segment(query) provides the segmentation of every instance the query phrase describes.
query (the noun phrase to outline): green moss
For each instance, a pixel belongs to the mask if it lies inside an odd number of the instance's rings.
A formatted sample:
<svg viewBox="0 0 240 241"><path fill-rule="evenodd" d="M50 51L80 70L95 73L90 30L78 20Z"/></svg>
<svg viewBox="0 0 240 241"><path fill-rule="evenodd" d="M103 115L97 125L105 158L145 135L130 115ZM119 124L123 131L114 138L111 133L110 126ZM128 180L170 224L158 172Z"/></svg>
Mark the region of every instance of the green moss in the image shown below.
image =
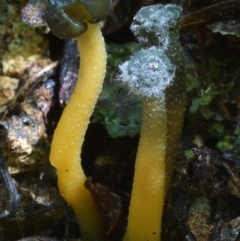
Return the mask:
<svg viewBox="0 0 240 241"><path fill-rule="evenodd" d="M198 134L205 140L211 140L211 146L215 146L221 150L231 150L236 151L240 149L238 136L240 132L238 126L237 128L236 116L238 109L235 99L238 95L240 74L239 68L240 60L236 52L230 51L226 58L226 53L219 53L217 45L216 48L205 52L200 61L192 61L186 65L187 73L187 87L189 104L186 117L190 124L193 131L192 135L194 136ZM220 40L218 45L221 45Z"/></svg>
<svg viewBox="0 0 240 241"><path fill-rule="evenodd" d="M226 135L225 137L216 144L216 147L220 150L224 151L228 151L232 150L236 152L240 152L240 139L235 136L231 135L233 136L228 136Z"/></svg>

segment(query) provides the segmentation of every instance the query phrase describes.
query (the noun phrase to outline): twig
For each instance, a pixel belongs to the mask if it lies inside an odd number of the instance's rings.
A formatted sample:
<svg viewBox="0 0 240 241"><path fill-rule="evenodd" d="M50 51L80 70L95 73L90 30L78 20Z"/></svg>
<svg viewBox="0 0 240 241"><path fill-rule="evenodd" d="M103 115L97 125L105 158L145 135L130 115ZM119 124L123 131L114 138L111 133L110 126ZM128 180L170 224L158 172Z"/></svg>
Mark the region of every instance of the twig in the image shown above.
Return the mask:
<svg viewBox="0 0 240 241"><path fill-rule="evenodd" d="M9 194L10 200L11 203L13 208L16 213L19 213L21 209L20 204L20 198L15 184L8 170L8 168L5 160L1 152L0 153L0 172L2 179ZM4 216L6 214L4 214L0 216Z"/></svg>
<svg viewBox="0 0 240 241"><path fill-rule="evenodd" d="M54 239L47 237L42 236L38 236L36 237L29 237L18 240L16 241L59 241L61 240Z"/></svg>
<svg viewBox="0 0 240 241"><path fill-rule="evenodd" d="M211 21L216 15L216 13L219 13L223 11L235 9L234 10L240 9L240 1L238 0L228 0L230 1L226 1L212 5L208 7L193 12L183 16L181 20L180 28L181 32L187 31L187 30L195 27L204 23L207 23Z"/></svg>

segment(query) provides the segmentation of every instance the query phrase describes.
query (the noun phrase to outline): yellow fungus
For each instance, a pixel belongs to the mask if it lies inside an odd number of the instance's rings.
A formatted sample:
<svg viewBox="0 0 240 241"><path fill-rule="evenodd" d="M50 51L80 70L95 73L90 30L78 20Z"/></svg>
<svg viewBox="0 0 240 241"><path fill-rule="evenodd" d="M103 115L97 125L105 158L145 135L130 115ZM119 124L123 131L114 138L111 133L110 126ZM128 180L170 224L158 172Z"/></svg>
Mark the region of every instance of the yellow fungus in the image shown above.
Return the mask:
<svg viewBox="0 0 240 241"><path fill-rule="evenodd" d="M127 228L123 240L126 241L161 241L161 223L164 201L172 172L182 126L183 118L185 110L185 86L184 82L185 78L184 64L181 51L181 47L178 38L178 31L179 21L181 14L181 8L172 4L164 5L159 4L142 8L136 15L130 28L139 41L143 48L132 56L129 60L120 66L122 81L127 84L131 91L135 94L143 98L143 121L140 139L135 166L134 178L130 203Z"/></svg>
<svg viewBox="0 0 240 241"><path fill-rule="evenodd" d="M104 240L102 224L99 215L96 210L94 203L88 190L83 186L86 179L84 172L81 166L80 154L86 130L95 105L100 92L101 92L106 66L106 54L104 41L98 24L88 24L88 30L77 38L78 47L80 51L80 55L81 61L77 83L71 98L62 115L54 134L50 156L50 162L57 170L58 182L58 186L61 194L64 198L72 207L77 217L80 227L82 238L91 241L100 240Z"/></svg>

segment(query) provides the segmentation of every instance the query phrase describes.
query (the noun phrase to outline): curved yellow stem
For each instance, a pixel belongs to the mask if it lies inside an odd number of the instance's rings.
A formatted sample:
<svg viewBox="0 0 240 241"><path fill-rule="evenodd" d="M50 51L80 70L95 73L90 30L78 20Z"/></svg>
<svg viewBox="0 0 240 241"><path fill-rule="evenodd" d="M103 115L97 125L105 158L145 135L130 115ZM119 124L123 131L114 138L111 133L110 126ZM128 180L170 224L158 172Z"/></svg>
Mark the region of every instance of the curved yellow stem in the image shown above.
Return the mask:
<svg viewBox="0 0 240 241"><path fill-rule="evenodd" d="M80 51L80 57L81 61L78 80L75 88L70 100L63 113L54 134L50 156L51 163L57 170L59 190L64 199L71 205L77 217L80 227L82 238L91 241L104 240L102 224L99 215L95 209L94 203L88 190L83 186L86 179L84 172L81 166L80 154L86 130L95 105L100 92L101 92L106 66L106 54L104 41L100 30L98 24L88 24L88 29L84 34L77 38L78 47Z"/></svg>
<svg viewBox="0 0 240 241"><path fill-rule="evenodd" d="M141 134L136 161L133 185L129 210L128 223L127 229L123 241L159 241L161 233L161 220L164 201L165 169L166 148L167 140L167 124L166 119L165 98L158 99L146 99L143 103L143 120Z"/></svg>

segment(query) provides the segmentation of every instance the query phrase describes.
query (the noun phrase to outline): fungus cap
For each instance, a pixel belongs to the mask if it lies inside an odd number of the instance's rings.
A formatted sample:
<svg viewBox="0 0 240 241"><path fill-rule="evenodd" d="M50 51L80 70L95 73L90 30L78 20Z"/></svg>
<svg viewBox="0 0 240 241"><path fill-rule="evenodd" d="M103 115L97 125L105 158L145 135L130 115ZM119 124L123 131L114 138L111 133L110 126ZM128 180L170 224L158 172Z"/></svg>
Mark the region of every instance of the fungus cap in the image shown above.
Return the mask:
<svg viewBox="0 0 240 241"><path fill-rule="evenodd" d="M147 49L143 49L138 52L131 57L130 60L124 63L119 67L121 72L120 77L121 81L126 84L135 95L137 95L149 98L156 97L162 97L167 87L171 85L175 76L175 65L172 64L169 59L163 51L154 47Z"/></svg>
<svg viewBox="0 0 240 241"><path fill-rule="evenodd" d="M96 23L101 21L105 19L110 12L111 8L111 0L49 0L45 15L46 19L48 25L51 30L57 37L65 39L71 38L75 38L79 36L87 30L87 22L92 23Z"/></svg>
<svg viewBox="0 0 240 241"><path fill-rule="evenodd" d="M180 21L181 14L182 12L182 8L176 5L172 4L163 5L158 3L157 5L150 6L142 8L136 15L133 20L131 27L132 31L137 38L140 43L144 46L150 46L154 45L161 46L165 50L168 46L170 41L175 33L178 33L178 29Z"/></svg>

